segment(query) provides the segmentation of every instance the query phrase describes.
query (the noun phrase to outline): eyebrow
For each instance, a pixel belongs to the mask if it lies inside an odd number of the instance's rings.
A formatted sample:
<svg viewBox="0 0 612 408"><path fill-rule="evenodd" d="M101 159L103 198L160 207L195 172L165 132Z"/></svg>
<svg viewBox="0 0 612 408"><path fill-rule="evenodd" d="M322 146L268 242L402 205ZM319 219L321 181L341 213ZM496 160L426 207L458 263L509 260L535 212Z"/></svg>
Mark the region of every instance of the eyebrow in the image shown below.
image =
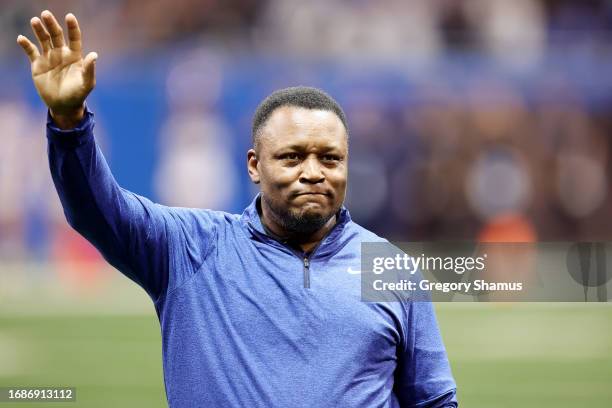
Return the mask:
<svg viewBox="0 0 612 408"><path fill-rule="evenodd" d="M277 151L301 151L305 150L305 146L296 144L292 144L292 145L280 147ZM338 146L325 146L320 149L320 152L324 153L332 151L340 151L340 147Z"/></svg>

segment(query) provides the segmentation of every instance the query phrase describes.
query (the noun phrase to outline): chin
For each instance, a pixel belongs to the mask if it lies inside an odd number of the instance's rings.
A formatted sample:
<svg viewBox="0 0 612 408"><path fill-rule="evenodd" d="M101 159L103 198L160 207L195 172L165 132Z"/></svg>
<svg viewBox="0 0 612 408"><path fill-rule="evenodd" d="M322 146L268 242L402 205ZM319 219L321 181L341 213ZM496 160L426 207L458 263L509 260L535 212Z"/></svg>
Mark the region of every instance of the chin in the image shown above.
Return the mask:
<svg viewBox="0 0 612 408"><path fill-rule="evenodd" d="M292 211L284 218L283 223L288 230L301 233L311 233L315 232L324 226L334 214L333 211L328 208L323 208L319 206L310 205L306 205Z"/></svg>
<svg viewBox="0 0 612 408"><path fill-rule="evenodd" d="M316 218L325 217L329 217L333 212L332 208L324 207L317 203L308 203L303 205L293 213L297 215L297 216L306 218L311 217Z"/></svg>

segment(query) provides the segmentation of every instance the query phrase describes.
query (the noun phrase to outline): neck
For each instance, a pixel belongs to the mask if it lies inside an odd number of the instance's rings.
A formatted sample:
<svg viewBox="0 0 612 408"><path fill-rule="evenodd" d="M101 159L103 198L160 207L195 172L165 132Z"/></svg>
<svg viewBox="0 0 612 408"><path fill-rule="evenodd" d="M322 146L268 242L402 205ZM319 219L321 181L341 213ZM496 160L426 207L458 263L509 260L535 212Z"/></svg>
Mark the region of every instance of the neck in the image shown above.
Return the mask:
<svg viewBox="0 0 612 408"><path fill-rule="evenodd" d="M276 221L270 210L262 200L260 207L260 218L264 228L273 234L276 238L289 244L300 248L303 252L307 253L311 252L336 224L336 216L331 217L323 227L309 234L299 233L285 229L280 223Z"/></svg>

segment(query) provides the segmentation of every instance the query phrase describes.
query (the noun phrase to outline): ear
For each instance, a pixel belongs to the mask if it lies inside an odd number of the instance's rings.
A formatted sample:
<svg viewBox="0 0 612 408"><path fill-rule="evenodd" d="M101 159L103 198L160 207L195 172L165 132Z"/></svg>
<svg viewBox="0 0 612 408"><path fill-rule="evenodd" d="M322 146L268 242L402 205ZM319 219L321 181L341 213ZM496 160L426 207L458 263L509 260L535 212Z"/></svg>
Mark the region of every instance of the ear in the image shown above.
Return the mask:
<svg viewBox="0 0 612 408"><path fill-rule="evenodd" d="M258 160L257 155L254 149L250 149L247 153L247 168L249 176L251 180L254 184L260 184L260 176L258 168Z"/></svg>

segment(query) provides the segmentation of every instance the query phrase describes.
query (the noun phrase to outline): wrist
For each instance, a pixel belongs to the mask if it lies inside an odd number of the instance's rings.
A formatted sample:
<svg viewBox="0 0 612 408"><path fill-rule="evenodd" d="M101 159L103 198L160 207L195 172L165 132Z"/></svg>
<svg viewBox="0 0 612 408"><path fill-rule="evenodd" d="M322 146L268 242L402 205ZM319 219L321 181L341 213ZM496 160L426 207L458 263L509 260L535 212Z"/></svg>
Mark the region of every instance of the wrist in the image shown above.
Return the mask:
<svg viewBox="0 0 612 408"><path fill-rule="evenodd" d="M58 111L51 108L49 110L54 123L58 126L57 127L63 130L72 129L76 127L82 120L85 114L85 108L84 104L79 107L73 110L65 111Z"/></svg>

